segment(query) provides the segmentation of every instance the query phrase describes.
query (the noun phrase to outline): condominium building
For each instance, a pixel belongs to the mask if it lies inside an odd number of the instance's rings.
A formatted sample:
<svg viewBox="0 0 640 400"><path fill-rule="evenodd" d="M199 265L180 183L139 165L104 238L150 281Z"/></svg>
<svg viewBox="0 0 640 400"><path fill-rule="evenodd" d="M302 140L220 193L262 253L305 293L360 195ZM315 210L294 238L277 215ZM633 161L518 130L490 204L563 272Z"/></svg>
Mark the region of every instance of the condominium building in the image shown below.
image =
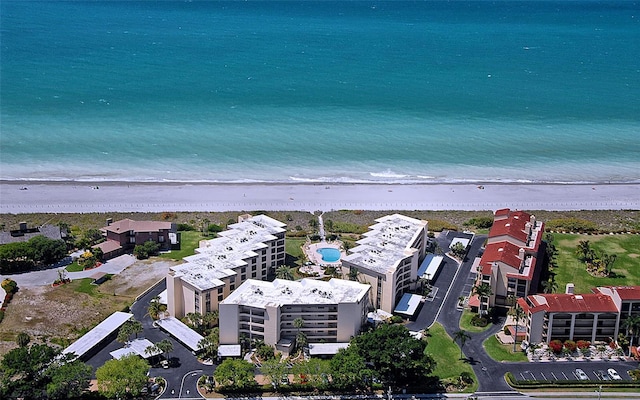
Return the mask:
<svg viewBox="0 0 640 400"><path fill-rule="evenodd" d="M377 223L369 227L369 231L364 234L364 238L358 241L356 247L349 249L349 254L342 258L343 268L351 273L357 272L359 281L371 285L371 304L377 309L381 309L387 312L393 312L397 303L404 293L415 288L417 283L417 271L426 254L428 222L397 214L376 218Z"/></svg>
<svg viewBox="0 0 640 400"><path fill-rule="evenodd" d="M166 279L168 307L169 314L179 318L190 312L206 313L218 309L218 304L241 284L248 279L265 279L274 272L277 266L284 264L285 258L285 240L286 224L264 215L243 215L238 218L239 222L228 226L228 230L218 233L218 238L201 241L195 255L185 257L183 264L171 268Z"/></svg>
<svg viewBox="0 0 640 400"><path fill-rule="evenodd" d="M522 211L512 211L508 209L495 211L494 222L489 234L486 247L480 261L477 285L487 284L491 287L492 293L490 297L482 299L481 309L486 310L490 307L510 305L508 300L526 296L537 291L544 257L541 251L541 244L544 231L544 224L536 220L535 216ZM481 299L474 299L479 303Z"/></svg>
<svg viewBox="0 0 640 400"><path fill-rule="evenodd" d="M562 341L567 340L607 341L617 338L619 333L626 333L623 327L624 322L630 315L640 315L640 285L631 287L600 287L593 289L593 293L583 294L566 293L562 294L537 294L518 299L518 303L525 313L526 329L526 339L531 343L548 342L557 339Z"/></svg>
<svg viewBox="0 0 640 400"><path fill-rule="evenodd" d="M219 304L220 328L220 344L238 344L242 334L251 339L262 340L267 344L275 346L278 350L288 355L299 331L305 334L309 343L345 343L360 332L361 326L366 320L369 286L357 282L333 278L329 282L306 278L299 281L292 281L279 279L269 282L250 279L245 282ZM294 321L299 318L303 321L299 327Z"/></svg>

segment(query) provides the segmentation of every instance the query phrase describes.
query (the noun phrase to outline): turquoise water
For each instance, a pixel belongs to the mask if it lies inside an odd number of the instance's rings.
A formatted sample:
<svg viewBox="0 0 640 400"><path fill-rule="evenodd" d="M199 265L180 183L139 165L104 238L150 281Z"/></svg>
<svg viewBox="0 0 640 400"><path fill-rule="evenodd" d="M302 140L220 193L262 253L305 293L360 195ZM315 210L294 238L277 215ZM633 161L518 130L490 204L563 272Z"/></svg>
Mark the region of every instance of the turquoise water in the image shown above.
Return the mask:
<svg viewBox="0 0 640 400"><path fill-rule="evenodd" d="M322 260L328 262L335 262L339 260L341 256L340 251L334 248L320 248L316 251L322 255Z"/></svg>
<svg viewBox="0 0 640 400"><path fill-rule="evenodd" d="M424 182L497 181L574 182L640 182L640 3L628 1L514 2L325 2L301 1L279 2L36 2L0 1L1 66L0 83L0 178L61 180L279 182Z"/></svg>

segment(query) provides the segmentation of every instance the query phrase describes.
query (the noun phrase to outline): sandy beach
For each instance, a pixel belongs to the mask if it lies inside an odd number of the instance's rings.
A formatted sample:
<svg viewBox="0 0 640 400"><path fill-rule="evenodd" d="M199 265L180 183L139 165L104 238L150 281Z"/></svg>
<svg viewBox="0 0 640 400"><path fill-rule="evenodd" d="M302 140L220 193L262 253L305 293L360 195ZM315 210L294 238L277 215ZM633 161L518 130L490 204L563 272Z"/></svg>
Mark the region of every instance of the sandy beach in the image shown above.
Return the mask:
<svg viewBox="0 0 640 400"><path fill-rule="evenodd" d="M98 212L227 211L250 211L254 210L277 211L327 211L344 209L357 210L494 210L505 207L533 210L593 210L640 209L640 184L611 184L591 185L569 184L450 184L406 185L382 184L187 184L165 183L9 182L1 182L0 187L0 213L75 213Z"/></svg>

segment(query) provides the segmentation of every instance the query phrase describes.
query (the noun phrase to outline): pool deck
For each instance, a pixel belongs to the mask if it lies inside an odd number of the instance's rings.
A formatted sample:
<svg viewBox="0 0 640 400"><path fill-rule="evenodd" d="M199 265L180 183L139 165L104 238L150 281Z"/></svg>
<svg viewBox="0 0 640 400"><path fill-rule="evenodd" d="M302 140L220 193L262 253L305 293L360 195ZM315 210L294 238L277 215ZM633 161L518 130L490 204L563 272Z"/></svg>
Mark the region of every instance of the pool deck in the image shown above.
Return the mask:
<svg viewBox="0 0 640 400"><path fill-rule="evenodd" d="M325 242L314 243L307 245L303 245L303 250L307 256L310 262L316 265L323 266L341 266L341 261L329 262L322 259L322 256L317 250L321 248L332 248L336 249L340 251L342 257L346 256L345 252L341 250L341 242Z"/></svg>

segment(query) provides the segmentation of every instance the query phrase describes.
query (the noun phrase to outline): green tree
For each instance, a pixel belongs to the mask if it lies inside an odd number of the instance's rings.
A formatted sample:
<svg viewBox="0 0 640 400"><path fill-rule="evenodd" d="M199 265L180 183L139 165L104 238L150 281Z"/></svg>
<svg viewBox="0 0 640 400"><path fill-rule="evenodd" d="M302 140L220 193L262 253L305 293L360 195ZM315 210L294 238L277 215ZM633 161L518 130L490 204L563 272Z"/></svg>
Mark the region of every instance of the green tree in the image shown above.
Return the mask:
<svg viewBox="0 0 640 400"><path fill-rule="evenodd" d="M76 242L76 246L80 249L90 249L94 245L99 243L103 241L104 237L99 229L92 228L83 232L79 239Z"/></svg>
<svg viewBox="0 0 640 400"><path fill-rule="evenodd" d="M592 259L593 251L590 246L590 242L588 241L579 241L578 245L576 249L576 254L580 260L581 261L586 262L590 262Z"/></svg>
<svg viewBox="0 0 640 400"><path fill-rule="evenodd" d="M554 293L558 290L558 285L553 278L549 278L547 281L543 281L542 283L543 293L549 294Z"/></svg>
<svg viewBox="0 0 640 400"><path fill-rule="evenodd" d="M329 384L328 377L331 373L331 369L329 361L316 358L311 358L305 361L294 363L292 371L295 376L296 382L301 382L303 377L304 377L309 384L317 388L325 387Z"/></svg>
<svg viewBox="0 0 640 400"><path fill-rule="evenodd" d="M451 247L451 251L456 258L462 259L465 257L466 253L466 246L464 246L461 242L457 242Z"/></svg>
<svg viewBox="0 0 640 400"><path fill-rule="evenodd" d="M46 374L50 380L46 387L47 396L51 399L76 399L81 398L83 394L87 391L90 385L90 381L92 374L92 367L78 360L69 361L68 358L66 361L52 364L47 370Z"/></svg>
<svg viewBox="0 0 640 400"><path fill-rule="evenodd" d="M350 344L346 349L340 349L336 355L330 359L330 366L332 381L334 385L341 389L358 389L365 388L367 383L367 379L371 380L375 373L371 369L367 368L366 359L359 353L354 344Z"/></svg>
<svg viewBox="0 0 640 400"><path fill-rule="evenodd" d="M122 398L128 395L134 396L138 396L147 382L147 373L149 369L148 363L136 355L131 355L116 359L110 360L96 370L96 375L98 387L101 394L109 398Z"/></svg>
<svg viewBox="0 0 640 400"><path fill-rule="evenodd" d="M30 340L30 336L25 332L21 332L17 334L16 339L16 343L17 343L19 347L25 347L29 344Z"/></svg>
<svg viewBox="0 0 640 400"><path fill-rule="evenodd" d="M464 330L457 330L459 331L455 332L453 340L454 340L454 343L458 341L460 342L460 359L464 358L463 357L463 348L467 340L471 339L471 336Z"/></svg>
<svg viewBox="0 0 640 400"><path fill-rule="evenodd" d="M160 247L159 244L151 240L150 240L140 245L136 245L133 252L134 256L139 259L146 259L152 256L158 255Z"/></svg>
<svg viewBox="0 0 640 400"><path fill-rule="evenodd" d="M254 365L244 360L230 359L225 359L216 369L214 372L214 377L217 383L226 388L231 389L248 389L253 388L256 384L254 370Z"/></svg>
<svg viewBox="0 0 640 400"><path fill-rule="evenodd" d="M15 348L5 354L0 363L0 398L12 398L39 399L49 380L46 374L47 368L59 353L59 351L45 344L34 344L29 346Z"/></svg>
<svg viewBox="0 0 640 400"><path fill-rule="evenodd" d="M432 372L436 364L431 357L425 353L426 341L417 340L410 335L408 330L403 325L382 325L376 329L355 337L352 342L359 353L378 375L386 386L395 386L399 387L415 383Z"/></svg>
<svg viewBox="0 0 640 400"><path fill-rule="evenodd" d="M287 374L288 369L286 364L279 362L281 361L276 359L272 359L266 361L262 363L261 371L270 381L276 391L280 385L280 381L283 376Z"/></svg>
<svg viewBox="0 0 640 400"><path fill-rule="evenodd" d="M276 277L280 279L291 280L295 279L294 278L293 272L292 268L285 265L280 265L276 270Z"/></svg>
<svg viewBox="0 0 640 400"><path fill-rule="evenodd" d="M129 341L131 336L135 334L137 339L137 335L143 331L143 327L142 323L134 319L130 319L123 324L120 328L117 335L116 339L118 342L125 343Z"/></svg>

